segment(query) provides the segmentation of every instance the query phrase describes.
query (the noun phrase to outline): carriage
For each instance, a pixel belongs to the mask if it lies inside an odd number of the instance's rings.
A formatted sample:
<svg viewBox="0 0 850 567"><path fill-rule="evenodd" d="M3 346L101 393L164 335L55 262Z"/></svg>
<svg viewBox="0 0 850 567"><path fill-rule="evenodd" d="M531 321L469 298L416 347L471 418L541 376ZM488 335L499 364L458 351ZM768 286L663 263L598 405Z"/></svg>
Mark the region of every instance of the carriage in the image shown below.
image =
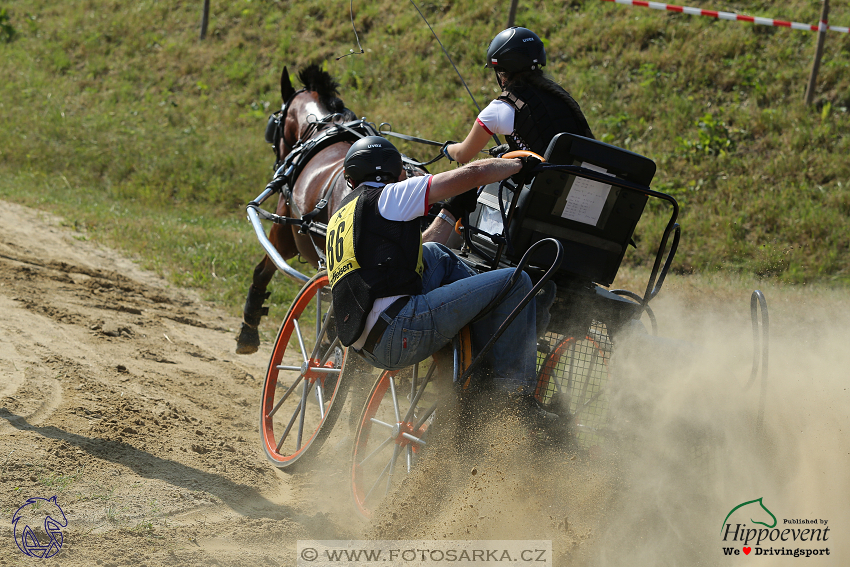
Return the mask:
<svg viewBox="0 0 850 567"><path fill-rule="evenodd" d="M260 418L261 441L266 456L277 468L293 467L313 459L348 406L351 452L349 475L355 507L368 518L397 483L434 449L434 438L452 429L446 423L475 413L476 393L487 386L479 363L506 326L545 287L556 289L548 328L538 340L536 399L565 422L547 441L554 448L591 453L615 446L628 433L619 429L613 402L618 379L612 368L612 356L624 342L657 335L657 323L649 304L660 292L679 244L678 205L672 196L648 188L657 168L651 159L599 141L565 133L553 138L531 184L517 186L509 180L480 188L476 210L456 228L459 235L450 246L477 272L507 267L528 272L535 286L481 352L473 352L467 328L431 359L400 371L375 371L336 338L332 303L323 254L327 224L320 220L329 200L318 198L313 210L299 216L268 213L260 205L284 186L282 200L288 202L285 184L274 181L291 174L293 162L284 160L269 187L246 207L257 236L273 266L302 284L281 325L273 349L262 391ZM634 239L639 222L648 206L655 206L665 220L656 235L652 264L644 293L610 288ZM265 233L261 220L289 227L310 242L318 259L316 274L310 277L291 267ZM319 140L307 138L308 150L334 143L347 144L364 135L399 135L363 120L346 120L342 114L329 113L321 122ZM767 320L763 295L753 296L754 340L756 336L756 308L760 305ZM410 174L422 173L424 165L405 156L404 163ZM754 381L759 360L756 356L750 385ZM766 373L766 341L763 369Z"/></svg>

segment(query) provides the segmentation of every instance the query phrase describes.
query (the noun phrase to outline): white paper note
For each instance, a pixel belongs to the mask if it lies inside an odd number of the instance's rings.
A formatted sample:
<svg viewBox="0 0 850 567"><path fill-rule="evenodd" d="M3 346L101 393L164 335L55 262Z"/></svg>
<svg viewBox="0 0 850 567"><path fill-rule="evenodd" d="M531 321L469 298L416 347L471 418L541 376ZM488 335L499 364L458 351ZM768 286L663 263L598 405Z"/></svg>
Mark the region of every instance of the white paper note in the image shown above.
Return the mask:
<svg viewBox="0 0 850 567"><path fill-rule="evenodd" d="M565 207L561 214L563 218L595 226L598 222L612 185L580 177L576 177L568 195ZM584 162L580 165L584 168L602 173L607 173L607 169Z"/></svg>

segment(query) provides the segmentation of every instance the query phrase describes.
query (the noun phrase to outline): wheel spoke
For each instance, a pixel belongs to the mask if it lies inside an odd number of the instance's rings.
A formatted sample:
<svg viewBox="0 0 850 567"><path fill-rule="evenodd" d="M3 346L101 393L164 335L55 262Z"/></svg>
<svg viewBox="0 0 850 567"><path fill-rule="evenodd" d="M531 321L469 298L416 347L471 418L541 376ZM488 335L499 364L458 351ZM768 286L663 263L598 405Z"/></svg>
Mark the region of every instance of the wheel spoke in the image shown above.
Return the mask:
<svg viewBox="0 0 850 567"><path fill-rule="evenodd" d="M273 417L292 392L297 386L303 378L303 375L299 375L299 376L287 390L282 397L277 403L267 416L267 418Z"/></svg>
<svg viewBox="0 0 850 567"><path fill-rule="evenodd" d="M424 446L426 443L425 441L412 435L408 433L405 432L401 434L401 436L410 441Z"/></svg>
<svg viewBox="0 0 850 567"><path fill-rule="evenodd" d="M391 375L389 378L391 393L392 400L396 423L400 423L400 415L398 401L396 393L394 379Z"/></svg>
<svg viewBox="0 0 850 567"><path fill-rule="evenodd" d="M322 306L321 291L317 292L315 297L316 301L316 346L314 347L314 351L317 351L318 346L320 343L321 338L323 334L322 331L324 321L322 317ZM315 357L316 352L311 353L311 358Z"/></svg>
<svg viewBox="0 0 850 567"><path fill-rule="evenodd" d="M309 362L307 357L308 355L300 328L300 326L297 319L293 319L293 325L298 340L304 364Z"/></svg>
<svg viewBox="0 0 850 567"><path fill-rule="evenodd" d="M418 371L418 364L414 365L412 370L411 389L407 399L413 400L415 396L417 391Z"/></svg>
<svg viewBox="0 0 850 567"><path fill-rule="evenodd" d="M287 426L278 443L276 447L276 452L280 454L280 450L292 427L296 419L301 411L301 405L299 404L296 409L293 413Z"/></svg>
<svg viewBox="0 0 850 567"><path fill-rule="evenodd" d="M396 444L393 449L393 453L389 465L389 469L387 475L387 483L385 492L385 496L388 494L391 487L394 474L394 471L396 464L400 448L400 446Z"/></svg>
<svg viewBox="0 0 850 567"><path fill-rule="evenodd" d="M301 449L304 423L306 412L306 404L309 393L312 388L312 385L305 379L304 384L303 392L300 404L301 406L301 413L299 421L298 433L297 435L296 452Z"/></svg>
<svg viewBox="0 0 850 567"><path fill-rule="evenodd" d="M370 418L371 422L388 428L393 431L394 427L393 425L392 425L376 419L377 418Z"/></svg>
<svg viewBox="0 0 850 567"><path fill-rule="evenodd" d="M316 359L322 340L326 333L328 325L331 319L333 311L333 307L332 303L323 319L321 316L321 310L319 309L317 313L317 332L315 345L310 356L311 359ZM321 321L321 328L319 325L319 321ZM326 360L326 359L321 362L322 365Z"/></svg>
<svg viewBox="0 0 850 567"><path fill-rule="evenodd" d="M317 382L316 387L316 396L319 406L320 418L324 419L325 414L324 409L323 386Z"/></svg>
<svg viewBox="0 0 850 567"><path fill-rule="evenodd" d="M331 344L329 348L325 353L321 359L319 364L319 368L323 366L334 352L337 347L341 344L339 339L337 336Z"/></svg>
<svg viewBox="0 0 850 567"><path fill-rule="evenodd" d="M383 477L387 472L390 467L392 460L385 465L385 466L375 481L370 489L367 493L364 498L364 502L367 501L374 490L378 485Z"/></svg>
<svg viewBox="0 0 850 567"><path fill-rule="evenodd" d="M433 405L428 409L414 426L414 430L418 431L431 416L435 411L437 407L438 403L435 401Z"/></svg>
<svg viewBox="0 0 850 567"><path fill-rule="evenodd" d="M413 398L403 421L408 422L414 417L414 413L418 403L424 393L425 389L431 378L436 367L436 364L432 364L427 373L418 390Z"/></svg>
<svg viewBox="0 0 850 567"><path fill-rule="evenodd" d="M394 437L391 436L386 439L375 449L368 455L362 460L358 464L358 466L362 466L364 464L368 461L386 446L390 442L394 441Z"/></svg>

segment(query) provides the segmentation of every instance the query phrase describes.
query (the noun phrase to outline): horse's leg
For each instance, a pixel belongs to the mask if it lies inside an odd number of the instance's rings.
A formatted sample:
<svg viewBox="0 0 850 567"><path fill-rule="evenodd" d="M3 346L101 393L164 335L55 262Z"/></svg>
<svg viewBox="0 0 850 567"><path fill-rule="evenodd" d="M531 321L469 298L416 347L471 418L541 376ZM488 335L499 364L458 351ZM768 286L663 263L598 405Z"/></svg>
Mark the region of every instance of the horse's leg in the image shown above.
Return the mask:
<svg viewBox="0 0 850 567"><path fill-rule="evenodd" d="M252 283L249 289L243 311L243 321L237 339L236 354L252 354L258 350L260 342L258 329L261 317L268 314L268 308L262 306L271 293L266 289L277 269L269 257L265 256L261 262L254 269ZM291 228L274 224L269 233L269 239L285 260L294 257L297 252ZM284 216L288 215L288 206L282 213L279 208L278 213Z"/></svg>

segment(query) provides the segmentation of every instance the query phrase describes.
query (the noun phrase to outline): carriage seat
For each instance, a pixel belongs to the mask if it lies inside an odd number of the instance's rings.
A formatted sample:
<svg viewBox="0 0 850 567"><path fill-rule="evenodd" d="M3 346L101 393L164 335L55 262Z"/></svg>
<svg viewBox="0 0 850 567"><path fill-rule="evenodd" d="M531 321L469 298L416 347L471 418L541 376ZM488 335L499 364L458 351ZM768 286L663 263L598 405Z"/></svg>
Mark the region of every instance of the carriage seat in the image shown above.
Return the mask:
<svg viewBox="0 0 850 567"><path fill-rule="evenodd" d="M609 176L603 181L594 180L574 173L550 170L539 173L531 185L522 189L508 233L512 248L504 254L508 261L517 262L531 245L544 238L551 237L560 241L566 253L559 274L607 286L613 282L647 200L646 194L616 183L621 180L648 187L656 169L655 163L644 156L595 140L567 133L555 135L544 156L549 164L580 166L590 173L599 172ZM498 198L498 184L487 185L479 197L479 207L470 219L472 224L489 232L501 227ZM550 266L553 253L544 247L531 265ZM489 252L495 251L495 245L485 236L476 236L474 242ZM505 190L504 202L507 206L513 196Z"/></svg>
<svg viewBox="0 0 850 567"><path fill-rule="evenodd" d="M647 195L627 186L631 182L647 189L656 171L655 163L647 157L596 140L562 132L553 138L544 155L547 163L581 167L582 171L565 172L550 170L539 173L531 185L522 188L507 232L511 247L504 250L504 259L511 263L517 263L528 248L539 240L550 237L558 240L564 248L563 263L553 278L559 288L559 299L563 299L571 291L582 300L569 303L570 313L563 314L583 325L588 316L576 317L579 303L598 320L600 312L612 311L607 316L618 326L631 316L634 304L598 286L608 287L614 281L632 236L648 199ZM479 196L479 206L470 219L471 224L490 233L501 231L502 218L499 210L498 183L486 187ZM553 263L554 252L550 246L540 248L529 265L545 269ZM474 243L488 253L495 253L496 245L487 237L478 234L472 238ZM512 194L506 190L502 200L506 206L511 202Z"/></svg>

